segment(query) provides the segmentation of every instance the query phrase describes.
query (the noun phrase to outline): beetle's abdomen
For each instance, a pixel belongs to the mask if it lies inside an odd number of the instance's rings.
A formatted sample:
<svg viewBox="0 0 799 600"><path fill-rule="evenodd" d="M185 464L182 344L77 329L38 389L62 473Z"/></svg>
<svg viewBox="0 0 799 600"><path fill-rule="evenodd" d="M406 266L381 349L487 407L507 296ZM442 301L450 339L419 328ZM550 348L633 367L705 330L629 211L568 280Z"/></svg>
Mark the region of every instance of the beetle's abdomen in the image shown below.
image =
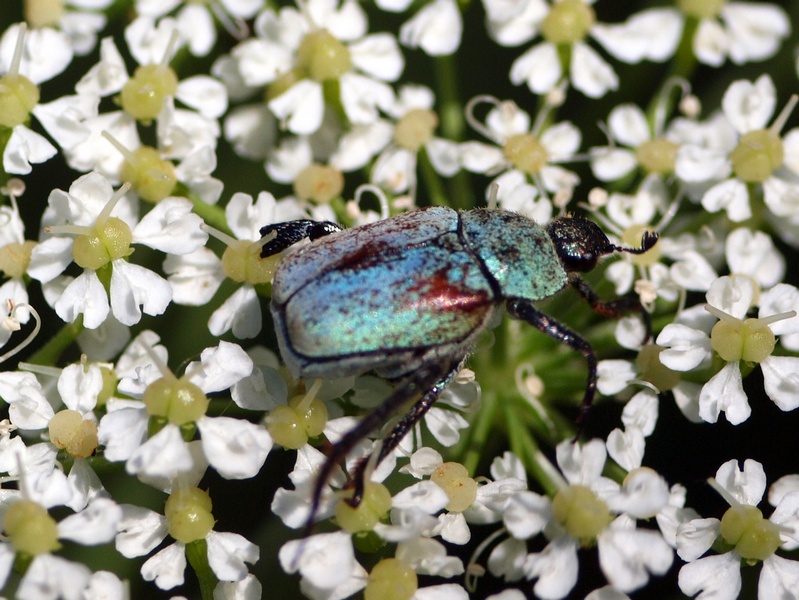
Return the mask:
<svg viewBox="0 0 799 600"><path fill-rule="evenodd" d="M316 360L328 358L336 359L355 354L375 354L385 361L406 351L461 343L483 327L495 304L491 287L472 256L460 248L456 233L441 235L433 242L377 256L363 256L347 265L341 263L309 280L289 298L283 307L283 315L288 342L294 353Z"/></svg>

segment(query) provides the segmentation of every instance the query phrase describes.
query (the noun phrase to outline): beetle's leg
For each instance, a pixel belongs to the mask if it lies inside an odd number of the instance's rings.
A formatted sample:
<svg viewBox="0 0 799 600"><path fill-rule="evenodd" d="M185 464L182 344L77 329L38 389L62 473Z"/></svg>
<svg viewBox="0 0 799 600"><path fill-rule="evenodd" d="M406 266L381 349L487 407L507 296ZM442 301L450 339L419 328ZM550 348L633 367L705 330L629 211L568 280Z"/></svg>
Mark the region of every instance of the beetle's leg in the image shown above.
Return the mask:
<svg viewBox="0 0 799 600"><path fill-rule="evenodd" d="M460 370L460 362L457 367L452 370L444 377L433 385L409 410L384 438L376 459L373 463L375 467L394 451L409 431L420 421ZM357 466L353 472L352 478L353 488L353 497L347 502L352 506L358 506L362 500L365 470L370 461L370 457L365 457Z"/></svg>
<svg viewBox="0 0 799 600"><path fill-rule="evenodd" d="M652 338L652 333L651 318L648 312L644 309L637 296L625 296L609 301L602 301L596 293L583 279L576 275L569 276L569 282L587 302L592 309L598 314L604 317L611 318L618 318L622 316L624 312L633 311L639 313L643 319L646 331L645 343Z"/></svg>
<svg viewBox="0 0 799 600"><path fill-rule="evenodd" d="M340 225L327 221L317 221L306 219L271 224L260 228L262 238L275 231L276 237L262 246L261 257L264 258L278 253L307 237L312 241L343 229Z"/></svg>
<svg viewBox="0 0 799 600"><path fill-rule="evenodd" d="M305 527L306 537L310 534L316 514L320 506L322 494L336 467L341 464L358 442L367 437L370 432L378 428L397 410L416 394L424 393L423 398L428 395L427 391L432 389L438 382L443 380L452 368L450 362L444 365L436 364L422 367L412 374L402 379L384 401L360 420L358 424L331 447L326 460L319 471L312 493L310 511Z"/></svg>
<svg viewBox="0 0 799 600"><path fill-rule="evenodd" d="M582 422L592 403L595 395L597 383L597 360L592 348L588 341L554 319L540 311L528 301L515 299L508 301L506 307L509 315L513 318L522 320L533 326L562 343L583 354L586 360L588 368L588 379L585 394L579 409L577 420L578 424Z"/></svg>

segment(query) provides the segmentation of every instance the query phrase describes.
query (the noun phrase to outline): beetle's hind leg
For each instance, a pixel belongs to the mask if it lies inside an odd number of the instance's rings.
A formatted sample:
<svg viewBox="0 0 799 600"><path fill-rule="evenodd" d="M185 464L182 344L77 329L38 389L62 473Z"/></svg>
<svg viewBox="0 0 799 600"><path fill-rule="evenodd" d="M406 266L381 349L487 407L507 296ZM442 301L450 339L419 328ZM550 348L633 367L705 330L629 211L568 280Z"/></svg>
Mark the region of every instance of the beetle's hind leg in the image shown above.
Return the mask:
<svg viewBox="0 0 799 600"><path fill-rule="evenodd" d="M261 257L265 258L281 252L297 242L307 238L312 241L344 229L339 225L329 221L317 221L306 219L302 219L286 222L276 223L264 226L259 231L262 238L274 232L276 236L262 247Z"/></svg>
<svg viewBox="0 0 799 600"><path fill-rule="evenodd" d="M378 463L398 445L404 435L425 413L440 394L457 371L453 365L459 365L461 361L443 361L439 360L418 369L413 373L400 380L391 393L382 403L360 420L358 424L331 447L326 460L319 471L312 493L310 510L304 530L309 535L320 506L323 492L337 466L341 464L357 443L366 438L372 431L377 429L384 423L399 409L419 393L423 394L410 411L394 428L387 438L377 458ZM366 462L356 469L354 481L355 493L349 503L356 505L360 502L364 485L363 479Z"/></svg>
<svg viewBox="0 0 799 600"><path fill-rule="evenodd" d="M462 361L458 365L432 386L402 417L394 426L388 434L384 437L374 464L375 467L394 451L403 439L424 416L461 369ZM353 497L347 501L351 506L358 506L362 499L365 482L365 470L370 461L371 457L366 457L357 465L352 475Z"/></svg>

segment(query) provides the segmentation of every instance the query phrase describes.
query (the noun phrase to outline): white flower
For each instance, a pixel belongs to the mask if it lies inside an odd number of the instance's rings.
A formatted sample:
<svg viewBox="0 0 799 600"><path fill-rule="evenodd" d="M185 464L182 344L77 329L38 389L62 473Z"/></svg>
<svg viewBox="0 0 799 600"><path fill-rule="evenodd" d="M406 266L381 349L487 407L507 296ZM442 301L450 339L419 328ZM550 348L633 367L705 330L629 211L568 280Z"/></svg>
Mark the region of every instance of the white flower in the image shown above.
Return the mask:
<svg viewBox="0 0 799 600"><path fill-rule="evenodd" d="M742 385L741 361L760 364L763 374L766 395L782 410L787 411L799 407L799 359L792 357L774 356L775 334L771 327L783 320L791 322L786 333L796 333L795 312L768 315L761 306L759 319L743 320L750 307L754 306L759 291L751 278L744 276L726 276L716 280L707 292L708 310L721 319L709 336L705 331L678 324L668 324L657 338L657 344L669 348L661 353L660 360L669 368L680 371L688 371L702 366L712 357L712 351L716 351L726 363L702 388L699 397L699 415L704 421L714 423L722 410L730 423L738 424L748 419L751 409ZM765 342L759 345L753 342L759 336Z"/></svg>
<svg viewBox="0 0 799 600"><path fill-rule="evenodd" d="M269 107L288 130L301 135L313 133L321 127L324 111L323 82L337 79L343 111L351 124L371 123L377 118L379 110L385 110L393 100L393 92L385 82L396 81L405 65L395 38L387 33L367 34L366 14L358 3L351 0L332 2L324 0L311 0L304 3L302 13L290 7L283 8L278 15L270 9L260 14L256 22L256 30L260 37L243 43L233 53L239 62L242 78L248 86L272 84L293 68L301 78L268 102ZM270 35L273 30L281 32L277 38Z"/></svg>
<svg viewBox="0 0 799 600"><path fill-rule="evenodd" d="M143 365L140 361L130 373L135 376L120 379L120 390L133 397L145 397L148 392L157 396L166 384L191 394L191 401L185 401L182 407L170 407L157 402L128 401L109 406L109 412L101 419L98 433L100 441L106 446L105 456L111 461L127 461L127 471L155 484L194 471L204 472L206 463L212 466L225 478L238 479L252 477L259 471L272 447L272 440L264 428L244 420L225 417L207 417L204 413L208 401L204 394L225 390L252 372L252 361L237 345L221 341L218 347L203 350L200 363L190 363L185 375L179 380L150 358ZM201 435L201 441L187 444L182 438L177 423L182 424L194 421ZM147 423L152 416L168 421L158 433L147 440Z"/></svg>
<svg viewBox="0 0 799 600"><path fill-rule="evenodd" d="M32 172L31 163L41 163L56 155L56 148L45 138L32 130L26 125L31 113L35 114L39 99L38 84L48 80L62 72L71 62L73 55L71 47L65 35L52 29L43 29L30 32L26 36L24 26L14 25L6 29L0 41L0 85L5 106L16 110L9 110L0 117L0 127L12 130L3 149L3 168L6 173L25 174Z"/></svg>
<svg viewBox="0 0 799 600"><path fill-rule="evenodd" d="M127 262L131 243L140 243L162 251L180 254L189 253L203 245L208 236L200 230L201 219L191 212L191 204L183 198L166 198L137 223L135 204L118 192L114 195L110 182L98 173L90 173L74 181L68 192L54 190L51 194L43 221L55 235L45 240L34 249L29 270L30 275L48 285L75 260L84 273L70 282L55 303L55 310L64 321L72 322L82 313L85 327L92 329L102 325L109 313L109 298L114 317L123 325L132 325L140 320L142 312L153 315L163 313L173 296L169 284L157 274L143 267ZM110 290L106 292L97 273L102 268L105 275L110 274ZM98 240L96 248L91 250L92 240Z"/></svg>
<svg viewBox="0 0 799 600"><path fill-rule="evenodd" d="M581 139L580 131L570 122L557 123L541 130L541 118L532 125L530 116L511 101L501 102L493 97L477 97L470 102L467 108L469 121L476 130L492 141L492 145L476 142L461 143L461 164L469 171L491 175L503 173L493 181L498 185L497 198L503 208L516 210L542 223L548 221L551 216L552 208L547 192L564 194L570 197L572 191L579 183L579 176L557 165L573 158L579 147ZM478 121L471 112L480 102L485 102L492 106L483 123ZM524 205L510 205L520 193L526 200ZM540 200L536 202L536 196L541 196Z"/></svg>
<svg viewBox="0 0 799 600"><path fill-rule="evenodd" d="M643 39L634 44L629 32L633 27L618 31L597 23L592 0L547 3L543 0L527 0L512 2L503 2L499 0L483 0L489 33L502 46L516 46L542 35L543 41L533 45L514 61L510 74L511 82L517 85L524 83L536 94L547 94L562 83L565 69L573 86L587 96L598 99L618 87L618 78L612 68L586 41L592 36L610 52L618 57L631 62L645 58L664 60L674 46L680 30L672 23L661 24L658 39L646 38L651 51L635 51L633 47L641 48ZM558 45L569 46L571 59L568 65L563 64L558 52Z"/></svg>
<svg viewBox="0 0 799 600"><path fill-rule="evenodd" d="M763 561L759 582L759 597L766 598L793 593L793 586L799 576L799 563L778 556L775 552L778 548L793 549L799 542L796 532L798 525L799 493L782 486L779 493L769 495L770 502L775 503L775 509L768 521L757 508L766 488L766 476L761 463L747 458L742 470L735 459L723 464L709 482L730 505L722 520L697 518L683 523L677 529L677 553L688 563L680 569L678 583L683 593L724 598L736 598L741 588L740 565ZM725 554L703 556L719 538L723 545L734 548Z"/></svg>

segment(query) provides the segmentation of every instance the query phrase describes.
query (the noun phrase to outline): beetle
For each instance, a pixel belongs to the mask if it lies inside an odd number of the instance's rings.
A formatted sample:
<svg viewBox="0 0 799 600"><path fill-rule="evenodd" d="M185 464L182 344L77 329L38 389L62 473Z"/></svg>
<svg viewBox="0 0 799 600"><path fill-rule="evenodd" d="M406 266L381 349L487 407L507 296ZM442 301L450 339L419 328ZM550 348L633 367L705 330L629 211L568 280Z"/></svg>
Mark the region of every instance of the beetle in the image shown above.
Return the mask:
<svg viewBox="0 0 799 600"><path fill-rule="evenodd" d="M427 207L347 230L329 221L298 220L261 227L261 236L275 235L262 248L261 257L272 256L307 238L310 242L285 255L277 267L272 284L271 310L282 356L294 378L337 378L372 371L397 383L388 397L329 449L328 457L318 476L311 501L310 527L320 504L322 492L337 465L343 461L354 446L410 400L417 399L384 440L376 458L378 463L395 449L405 434L420 420L461 367L482 332L494 323L503 304L509 317L522 320L583 354L588 364L588 379L577 422L581 421L594 399L597 381L597 360L588 341L533 306L571 285L599 315L618 318L624 310L639 311L650 328L647 314L636 297L622 297L604 303L578 274L592 270L602 256L617 252L641 254L657 243L658 234L644 233L639 249L614 245L594 222L576 216L559 217L543 227L521 213L485 208L460 212L446 207ZM351 480L354 492L349 504L360 504L366 461L361 462Z"/></svg>

